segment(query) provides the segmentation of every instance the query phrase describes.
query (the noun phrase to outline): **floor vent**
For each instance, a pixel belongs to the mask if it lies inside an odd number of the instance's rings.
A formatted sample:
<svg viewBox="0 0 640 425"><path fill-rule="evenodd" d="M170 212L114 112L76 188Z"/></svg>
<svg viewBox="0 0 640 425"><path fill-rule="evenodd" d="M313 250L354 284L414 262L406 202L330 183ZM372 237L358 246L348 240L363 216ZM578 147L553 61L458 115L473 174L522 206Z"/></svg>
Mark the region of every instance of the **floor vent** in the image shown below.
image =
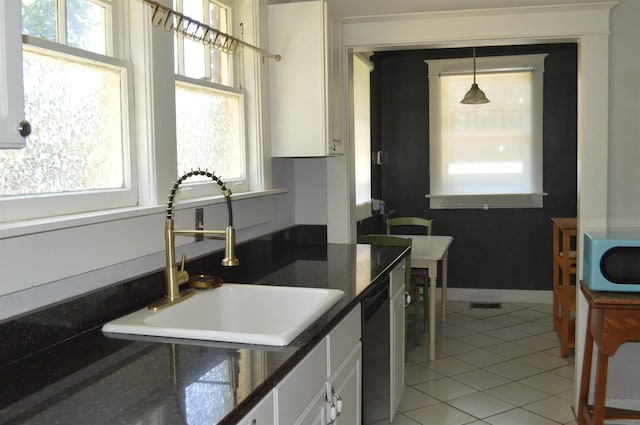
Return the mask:
<svg viewBox="0 0 640 425"><path fill-rule="evenodd" d="M470 305L471 308L480 309L500 309L502 308L502 304L497 302L471 302Z"/></svg>

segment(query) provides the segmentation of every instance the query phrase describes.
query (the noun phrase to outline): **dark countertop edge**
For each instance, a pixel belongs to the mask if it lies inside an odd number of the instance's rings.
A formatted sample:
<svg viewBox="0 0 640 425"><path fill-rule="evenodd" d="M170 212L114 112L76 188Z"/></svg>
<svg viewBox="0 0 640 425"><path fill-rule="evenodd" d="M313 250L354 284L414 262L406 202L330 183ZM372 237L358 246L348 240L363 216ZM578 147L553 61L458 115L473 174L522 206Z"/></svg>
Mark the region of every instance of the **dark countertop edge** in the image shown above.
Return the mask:
<svg viewBox="0 0 640 425"><path fill-rule="evenodd" d="M384 277L388 275L406 256L410 250L408 247L377 276L372 281L365 290L364 290L348 304L334 313L332 309L316 321L316 323L321 322L323 317L333 314L333 317L321 326L313 325L302 334L314 332L314 335L281 365L270 377L266 379L220 421L216 425L232 425L236 424L243 418L286 377L288 373L292 371L308 353L330 333L341 320L345 317L371 292L383 281Z"/></svg>

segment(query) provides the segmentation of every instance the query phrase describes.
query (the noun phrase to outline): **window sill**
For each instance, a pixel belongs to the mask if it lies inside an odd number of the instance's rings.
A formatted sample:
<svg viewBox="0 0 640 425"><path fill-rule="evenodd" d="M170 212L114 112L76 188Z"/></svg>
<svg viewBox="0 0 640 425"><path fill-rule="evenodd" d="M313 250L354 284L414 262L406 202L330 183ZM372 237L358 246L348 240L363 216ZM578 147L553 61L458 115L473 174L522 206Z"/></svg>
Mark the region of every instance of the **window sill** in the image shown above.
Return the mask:
<svg viewBox="0 0 640 425"><path fill-rule="evenodd" d="M425 194L425 198L430 199L430 209L483 209L485 210L499 208L543 208L543 197L547 195L546 191L536 193L495 194L457 194L453 195L447 194Z"/></svg>
<svg viewBox="0 0 640 425"><path fill-rule="evenodd" d="M166 203L161 205L130 207L59 216L38 219L0 223L0 239L16 237L45 232L112 221L159 214L163 214L166 210ZM175 210L180 210L222 203L226 201L223 195L186 200L176 203ZM241 193L232 195L232 201L287 193L287 189L270 189L266 190Z"/></svg>

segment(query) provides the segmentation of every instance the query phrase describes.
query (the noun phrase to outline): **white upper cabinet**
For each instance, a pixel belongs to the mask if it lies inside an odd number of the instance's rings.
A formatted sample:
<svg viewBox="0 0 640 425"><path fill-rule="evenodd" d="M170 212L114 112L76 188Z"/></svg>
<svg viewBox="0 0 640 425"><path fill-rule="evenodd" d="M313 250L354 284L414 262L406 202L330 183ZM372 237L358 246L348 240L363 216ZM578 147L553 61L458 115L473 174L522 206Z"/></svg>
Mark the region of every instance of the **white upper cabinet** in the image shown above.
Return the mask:
<svg viewBox="0 0 640 425"><path fill-rule="evenodd" d="M30 125L24 121L24 99L22 75L22 51L21 28L21 0L1 0L0 5L0 148L23 148L26 144L26 137L30 132Z"/></svg>
<svg viewBox="0 0 640 425"><path fill-rule="evenodd" d="M269 50L281 55L281 61L270 61L270 89L271 143L272 157L319 157L342 154L342 104L343 92L341 82L341 35L340 22L330 16L325 0L275 4L268 6Z"/></svg>

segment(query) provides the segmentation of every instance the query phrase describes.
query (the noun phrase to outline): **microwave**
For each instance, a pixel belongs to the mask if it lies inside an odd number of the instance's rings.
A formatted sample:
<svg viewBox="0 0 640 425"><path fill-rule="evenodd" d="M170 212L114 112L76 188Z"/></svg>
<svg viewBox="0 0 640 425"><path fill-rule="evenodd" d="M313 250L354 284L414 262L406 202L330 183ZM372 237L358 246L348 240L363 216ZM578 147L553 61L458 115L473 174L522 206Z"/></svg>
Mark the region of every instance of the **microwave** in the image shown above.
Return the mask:
<svg viewBox="0 0 640 425"><path fill-rule="evenodd" d="M627 234L602 232L584 233L583 280L592 290L601 291L634 292L640 292L640 234Z"/></svg>

